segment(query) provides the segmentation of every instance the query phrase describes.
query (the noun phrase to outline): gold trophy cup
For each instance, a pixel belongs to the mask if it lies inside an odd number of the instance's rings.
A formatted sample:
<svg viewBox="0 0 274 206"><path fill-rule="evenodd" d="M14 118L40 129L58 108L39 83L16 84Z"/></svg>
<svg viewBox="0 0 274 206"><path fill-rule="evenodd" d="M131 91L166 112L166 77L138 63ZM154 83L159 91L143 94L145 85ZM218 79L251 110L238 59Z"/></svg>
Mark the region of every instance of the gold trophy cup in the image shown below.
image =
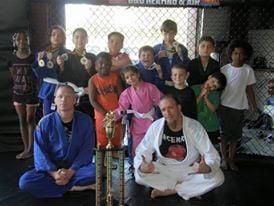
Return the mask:
<svg viewBox="0 0 274 206"><path fill-rule="evenodd" d="M120 195L119 200L119 206L124 206L124 151L123 147L114 147L112 143L111 144L111 139L113 138L115 131L115 117L114 112L110 111L105 116L104 124L106 135L108 142L107 146L104 148L98 146L96 150L96 206L98 206L102 205L102 188L103 190L102 183L102 172L101 170L104 164L103 154L105 154L106 158L106 168L107 172L106 183L106 192L105 196L106 206L113 206L114 200L114 198L112 190L113 187L112 182L112 164L113 162L112 157L112 153L114 152L118 152L119 154L119 191Z"/></svg>
<svg viewBox="0 0 274 206"><path fill-rule="evenodd" d="M110 149L114 147L113 146L111 142L112 137L113 138L115 131L115 119L114 112L111 111L107 113L105 119L105 128L106 136L108 140L108 145L107 143L106 149Z"/></svg>

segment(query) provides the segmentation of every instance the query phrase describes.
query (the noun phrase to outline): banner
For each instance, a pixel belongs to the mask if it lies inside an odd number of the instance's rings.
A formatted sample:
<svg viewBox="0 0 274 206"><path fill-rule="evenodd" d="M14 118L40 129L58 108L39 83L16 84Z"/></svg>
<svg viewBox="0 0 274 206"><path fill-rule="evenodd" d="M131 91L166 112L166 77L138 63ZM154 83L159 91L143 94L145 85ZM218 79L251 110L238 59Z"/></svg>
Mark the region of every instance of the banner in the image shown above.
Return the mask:
<svg viewBox="0 0 274 206"><path fill-rule="evenodd" d="M178 7L182 6L187 7L185 6L194 7L213 7L220 6L220 0L108 0L108 3L111 5L115 5L134 6L155 6L159 7L168 6L173 6Z"/></svg>

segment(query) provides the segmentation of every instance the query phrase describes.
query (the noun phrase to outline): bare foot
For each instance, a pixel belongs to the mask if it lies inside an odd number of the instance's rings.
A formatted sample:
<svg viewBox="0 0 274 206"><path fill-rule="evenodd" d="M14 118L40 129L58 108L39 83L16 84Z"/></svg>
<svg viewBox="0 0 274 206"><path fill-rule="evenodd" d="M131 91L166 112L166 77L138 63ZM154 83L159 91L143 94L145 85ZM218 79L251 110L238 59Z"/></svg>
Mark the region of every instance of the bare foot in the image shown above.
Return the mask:
<svg viewBox="0 0 274 206"><path fill-rule="evenodd" d="M16 159L21 159L21 157L24 152L24 151L16 155Z"/></svg>
<svg viewBox="0 0 274 206"><path fill-rule="evenodd" d="M16 155L16 159L27 159L31 157L32 157L33 153L32 155L32 152L24 151Z"/></svg>
<svg viewBox="0 0 274 206"><path fill-rule="evenodd" d="M166 196L172 195L178 193L174 190L168 190L162 191L155 189L153 189L151 193L151 198L153 199L157 197Z"/></svg>
<svg viewBox="0 0 274 206"><path fill-rule="evenodd" d="M95 190L96 188L96 184L90 184L92 185L80 186L74 186L69 190L72 191L78 191L91 190Z"/></svg>
<svg viewBox="0 0 274 206"><path fill-rule="evenodd" d="M233 162L235 161L230 161L229 164L230 169L233 171L239 171L239 167Z"/></svg>
<svg viewBox="0 0 274 206"><path fill-rule="evenodd" d="M32 157L33 155L33 153L31 152L27 152L21 155L21 159L27 159Z"/></svg>

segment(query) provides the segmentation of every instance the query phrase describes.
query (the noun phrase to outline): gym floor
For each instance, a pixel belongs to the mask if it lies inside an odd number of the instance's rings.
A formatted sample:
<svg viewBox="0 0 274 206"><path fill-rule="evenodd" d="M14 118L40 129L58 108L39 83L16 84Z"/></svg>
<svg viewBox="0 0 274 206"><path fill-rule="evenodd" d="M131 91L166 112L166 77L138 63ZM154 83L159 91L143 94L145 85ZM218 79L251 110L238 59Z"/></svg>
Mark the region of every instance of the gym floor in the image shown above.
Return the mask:
<svg viewBox="0 0 274 206"><path fill-rule="evenodd" d="M241 206L264 205L270 205L269 201L273 202L272 197L274 193L274 168L273 159L267 160L263 158L243 157L238 159L238 164L240 168L240 172L224 171L225 177L225 183L218 188L202 196L202 199L193 198L188 201L182 200L179 196L175 195L167 197L155 199L151 199L150 196L151 189L140 185L137 185L126 167L125 170L125 192L126 190L125 201L128 206L178 206L176 205L184 206ZM16 153L12 152L7 153L0 153L0 206L41 206L45 205L56 206L82 206L95 205L95 191L73 192L66 193L62 198L44 199L34 199L31 195L21 192L18 187L18 181L20 176L26 171L33 167L33 159L23 160L16 160L15 157ZM118 172L114 170L114 187L113 189L115 197L117 198L118 185Z"/></svg>

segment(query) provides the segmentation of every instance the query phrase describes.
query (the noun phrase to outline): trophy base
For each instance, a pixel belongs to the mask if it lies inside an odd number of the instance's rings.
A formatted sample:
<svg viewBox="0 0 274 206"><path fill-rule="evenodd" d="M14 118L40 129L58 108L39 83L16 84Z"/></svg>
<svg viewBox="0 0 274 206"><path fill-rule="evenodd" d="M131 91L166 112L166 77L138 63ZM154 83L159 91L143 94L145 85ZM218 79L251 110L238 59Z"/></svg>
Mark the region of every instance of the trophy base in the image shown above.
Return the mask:
<svg viewBox="0 0 274 206"><path fill-rule="evenodd" d="M107 198L103 198L101 201L101 202L100 206L107 206L106 199ZM120 206L119 203L119 201L115 200L113 200L113 206ZM127 206L127 204L124 204L124 206Z"/></svg>

